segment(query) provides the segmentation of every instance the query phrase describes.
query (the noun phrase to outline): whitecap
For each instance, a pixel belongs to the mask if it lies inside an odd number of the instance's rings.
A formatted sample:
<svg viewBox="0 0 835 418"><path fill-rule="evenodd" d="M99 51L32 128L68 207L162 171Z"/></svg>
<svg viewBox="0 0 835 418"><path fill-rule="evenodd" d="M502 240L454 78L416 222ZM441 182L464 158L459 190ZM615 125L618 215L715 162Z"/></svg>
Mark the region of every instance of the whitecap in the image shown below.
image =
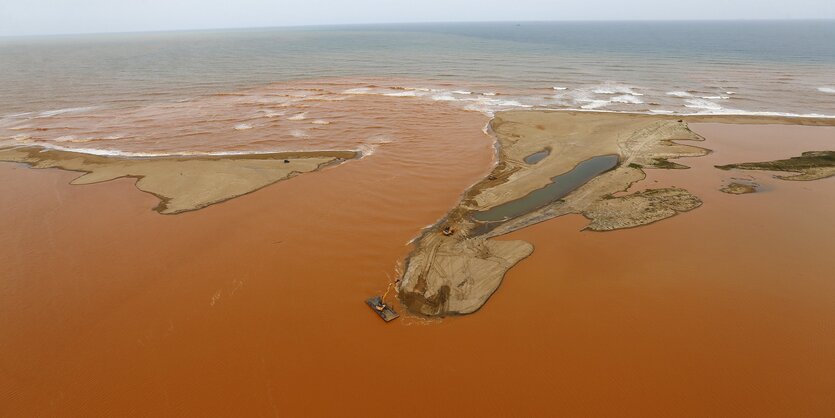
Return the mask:
<svg viewBox="0 0 835 418"><path fill-rule="evenodd" d="M709 111L718 111L723 109L721 105L711 101L703 99L691 99L687 100L684 106L690 108L701 109Z"/></svg>
<svg viewBox="0 0 835 418"><path fill-rule="evenodd" d="M43 111L39 113L37 117L49 117L67 113L70 113L86 111L94 109L94 107L76 107L72 108L66 108L53 110Z"/></svg>
<svg viewBox="0 0 835 418"><path fill-rule="evenodd" d="M362 158L373 155L381 144L385 144L393 142L394 140L393 138L388 136L383 135L379 135L369 138L368 138L367 142L360 145L356 151L360 152Z"/></svg>
<svg viewBox="0 0 835 418"><path fill-rule="evenodd" d="M243 130L252 129L252 126L248 124L244 123L239 123L241 124L236 124L234 127L235 130Z"/></svg>
<svg viewBox="0 0 835 418"><path fill-rule="evenodd" d="M642 96L643 94L635 92L633 87L625 85L613 84L603 84L592 89L592 92L598 94L603 94L620 95L624 94L636 96Z"/></svg>
<svg viewBox="0 0 835 418"><path fill-rule="evenodd" d="M472 94L472 92L463 90L455 90L451 93L462 95L468 95Z"/></svg>
<svg viewBox="0 0 835 418"><path fill-rule="evenodd" d="M399 97L413 97L417 96L417 95L416 91L411 90L407 90L405 91L400 91L388 93L383 93L384 96Z"/></svg>
<svg viewBox="0 0 835 418"><path fill-rule="evenodd" d="M671 91L666 93L666 95L677 97L685 98L687 97L691 97L693 96L689 93L682 91Z"/></svg>
<svg viewBox="0 0 835 418"><path fill-rule="evenodd" d="M438 95L434 95L433 94L432 99L438 101L453 101L457 100L456 98L449 94L440 94Z"/></svg>
<svg viewBox="0 0 835 418"><path fill-rule="evenodd" d="M582 100L583 102L587 102L587 104L581 106L582 109L586 109L588 110L592 109L596 109L607 106L611 102L607 100Z"/></svg>
<svg viewBox="0 0 835 418"><path fill-rule="evenodd" d="M312 124L321 125L329 125L331 122L325 120L319 119L318 119L311 122Z"/></svg>
<svg viewBox="0 0 835 418"><path fill-rule="evenodd" d="M346 94L373 94L372 89L365 87L361 87L357 88L353 88L345 90L341 93Z"/></svg>
<svg viewBox="0 0 835 418"><path fill-rule="evenodd" d="M210 152L196 151L160 152L135 152L112 149L82 148L67 147L54 144L44 143L39 143L35 145L44 151L49 150L54 150L93 155L118 157L133 158L150 158L173 157L212 157L233 156L256 155L266 155L278 153L293 152L317 152L314 150L272 150L248 151L244 150L236 151L214 151ZM33 145L20 145L26 147Z"/></svg>
<svg viewBox="0 0 835 418"><path fill-rule="evenodd" d="M631 95L619 95L621 96L616 96L611 99L611 102L629 104L640 104L644 103L642 100L638 98Z"/></svg>
<svg viewBox="0 0 835 418"><path fill-rule="evenodd" d="M566 87L555 86L554 85L553 90L562 91L569 89Z"/></svg>
<svg viewBox="0 0 835 418"><path fill-rule="evenodd" d="M303 112L298 114L297 114L286 119L289 119L287 120L297 121L306 119L306 116L307 112Z"/></svg>
<svg viewBox="0 0 835 418"><path fill-rule="evenodd" d="M824 93L828 93L835 94L835 88L831 87L821 87L817 88L818 91Z"/></svg>

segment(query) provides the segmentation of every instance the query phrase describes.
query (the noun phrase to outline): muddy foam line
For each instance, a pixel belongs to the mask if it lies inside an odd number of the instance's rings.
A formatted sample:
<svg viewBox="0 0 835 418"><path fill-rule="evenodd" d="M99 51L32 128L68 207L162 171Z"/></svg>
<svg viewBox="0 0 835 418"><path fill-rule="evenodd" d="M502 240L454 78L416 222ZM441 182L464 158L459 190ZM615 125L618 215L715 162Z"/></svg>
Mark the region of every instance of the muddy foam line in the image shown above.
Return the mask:
<svg viewBox="0 0 835 418"><path fill-rule="evenodd" d="M108 149L86 148L67 147L49 143L31 143L0 145L0 151L8 149L15 149L38 148L44 151L59 151L103 157L110 157L132 159L146 159L192 157L226 157L259 156L286 154L320 154L332 152L356 152L356 158L364 158L374 154L380 145L391 141L387 140L368 144L362 144L353 150L289 150L285 149L275 150L246 150L224 151L182 151L159 153L161 152L139 152Z"/></svg>

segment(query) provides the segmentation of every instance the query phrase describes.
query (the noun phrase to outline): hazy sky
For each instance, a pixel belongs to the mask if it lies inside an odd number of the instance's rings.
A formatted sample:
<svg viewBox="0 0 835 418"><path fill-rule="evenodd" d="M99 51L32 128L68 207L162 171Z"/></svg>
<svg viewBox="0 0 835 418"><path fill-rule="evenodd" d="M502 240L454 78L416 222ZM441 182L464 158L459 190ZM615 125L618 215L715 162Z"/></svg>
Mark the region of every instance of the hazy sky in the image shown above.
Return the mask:
<svg viewBox="0 0 835 418"><path fill-rule="evenodd" d="M264 0L0 0L0 36L11 35L110 32L329 24L444 21L551 20L728 19L835 18L835 0L551 0Z"/></svg>

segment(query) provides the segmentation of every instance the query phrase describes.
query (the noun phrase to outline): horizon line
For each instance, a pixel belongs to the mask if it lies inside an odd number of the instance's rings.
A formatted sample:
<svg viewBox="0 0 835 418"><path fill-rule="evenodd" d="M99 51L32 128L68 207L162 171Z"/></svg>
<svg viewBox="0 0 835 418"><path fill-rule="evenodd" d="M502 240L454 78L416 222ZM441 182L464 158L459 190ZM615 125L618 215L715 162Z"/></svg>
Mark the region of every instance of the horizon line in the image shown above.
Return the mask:
<svg viewBox="0 0 835 418"><path fill-rule="evenodd" d="M259 26L242 26L165 29L114 31L86 32L72 32L11 35L0 35L0 39L73 36L114 35L153 34L195 32L204 32L248 30L289 29L320 28L351 27L397 25L449 24L511 24L534 23L636 23L689 22L790 22L813 21L831 21L835 22L835 18L731 18L709 19L574 19L552 20L512 20L436 21L367 22L347 23L300 24Z"/></svg>

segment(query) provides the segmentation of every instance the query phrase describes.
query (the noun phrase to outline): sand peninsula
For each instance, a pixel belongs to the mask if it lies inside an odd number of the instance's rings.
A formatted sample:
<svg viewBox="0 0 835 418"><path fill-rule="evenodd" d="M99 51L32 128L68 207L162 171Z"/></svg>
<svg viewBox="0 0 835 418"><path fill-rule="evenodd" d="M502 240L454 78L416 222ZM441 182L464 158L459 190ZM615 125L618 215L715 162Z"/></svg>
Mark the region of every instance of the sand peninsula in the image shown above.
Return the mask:
<svg viewBox="0 0 835 418"><path fill-rule="evenodd" d="M415 248L406 261L406 267L397 287L399 300L413 313L429 316L468 314L477 311L497 289L507 270L534 251L529 242L498 240L494 238L542 221L568 214L581 214L589 220L586 230L606 231L639 226L662 220L699 207L702 202L698 197L681 188L658 188L623 194L631 185L644 179L646 169L685 169L689 167L669 160L706 155L711 151L692 144L704 139L687 128L687 122L712 122L742 124L798 124L818 126L835 124L834 120L713 115L683 116L565 111L525 110L498 112L488 127L496 139L497 163L490 175L467 190L458 205L434 226L425 230L415 242Z"/></svg>
<svg viewBox="0 0 835 418"><path fill-rule="evenodd" d="M353 151L290 152L257 154L176 156L134 158L96 155L30 146L0 149L0 161L24 163L34 168L56 168L84 173L70 183L76 185L99 183L125 177L137 178L136 188L159 197L161 203L153 209L162 214L175 214L199 209L247 194L282 180L358 157L358 153Z"/></svg>

